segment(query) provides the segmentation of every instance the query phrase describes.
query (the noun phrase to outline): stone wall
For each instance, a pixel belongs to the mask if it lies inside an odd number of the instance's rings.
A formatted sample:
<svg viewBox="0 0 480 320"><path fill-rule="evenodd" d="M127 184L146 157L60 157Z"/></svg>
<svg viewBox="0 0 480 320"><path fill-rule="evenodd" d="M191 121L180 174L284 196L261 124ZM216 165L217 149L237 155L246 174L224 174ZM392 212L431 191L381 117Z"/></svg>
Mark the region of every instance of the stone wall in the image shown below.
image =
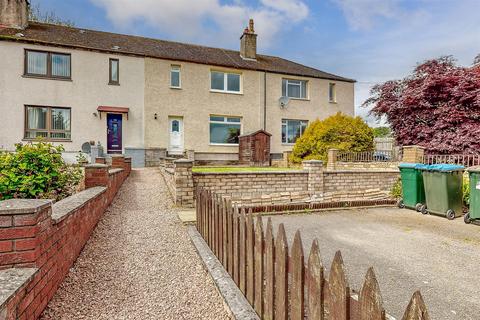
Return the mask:
<svg viewBox="0 0 480 320"><path fill-rule="evenodd" d="M324 171L324 184L323 188L325 193L336 192L342 192L347 191L352 193L356 193L359 191L366 191L374 189L379 189L383 191L390 191L392 187L398 179L400 175L398 170L367 171L365 170L357 171L349 171L347 170L343 171L340 170L336 171Z"/></svg>
<svg viewBox="0 0 480 320"><path fill-rule="evenodd" d="M315 160L305 161L301 170L268 171L203 173L192 172L193 161L183 159L174 161L173 169L166 167L161 168L162 173L174 199L175 203L180 206L189 207L194 207L194 193L197 186L220 194L228 195L234 199L247 197L253 201L261 201L269 199L299 198L326 199L339 199L344 200L385 197L399 177L399 169L367 170L326 170L322 161Z"/></svg>
<svg viewBox="0 0 480 320"><path fill-rule="evenodd" d="M0 319L34 319L38 318L71 268L91 234L97 223L130 172L130 162L125 162L123 157L119 157L114 163L119 167L110 169L106 164L94 164L85 166L85 183L89 188L54 204L50 200L27 199L14 199L0 202L0 278L2 282L2 293L0 297Z"/></svg>
<svg viewBox="0 0 480 320"><path fill-rule="evenodd" d="M230 194L232 193L245 194L249 193L254 194L266 194L286 192L307 191L308 187L308 173L304 171L290 171L285 171L247 172L225 173L193 173L194 186L204 188L213 191L218 194Z"/></svg>

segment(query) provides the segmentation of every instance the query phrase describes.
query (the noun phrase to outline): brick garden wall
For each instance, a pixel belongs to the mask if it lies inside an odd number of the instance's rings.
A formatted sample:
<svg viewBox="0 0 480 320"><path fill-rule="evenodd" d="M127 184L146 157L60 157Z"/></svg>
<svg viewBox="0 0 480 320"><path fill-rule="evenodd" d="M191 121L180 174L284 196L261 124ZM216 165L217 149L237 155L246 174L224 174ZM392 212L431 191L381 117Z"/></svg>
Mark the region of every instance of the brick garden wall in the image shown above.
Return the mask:
<svg viewBox="0 0 480 320"><path fill-rule="evenodd" d="M0 276L3 287L10 289L10 295L1 295L0 306L0 319L37 319L42 312L69 271L91 234L99 220L130 172L131 164L129 160L125 161L124 157L116 157L113 161L111 171L106 165L100 164L89 165L85 167L85 182L87 189L52 205L49 200L25 200L15 199L0 202ZM15 274L22 273L28 273L28 277L20 282Z"/></svg>
<svg viewBox="0 0 480 320"><path fill-rule="evenodd" d="M307 191L308 173L304 171L281 171L277 172L260 172L214 173L193 173L194 187L201 187L213 191L218 194L237 193L241 194L246 193L268 194L286 192Z"/></svg>
<svg viewBox="0 0 480 320"><path fill-rule="evenodd" d="M348 191L354 193L367 190L378 189L385 191L390 191L392 187L399 178L399 174L398 170L368 171L337 171L324 171L324 193L335 192L341 192Z"/></svg>
<svg viewBox="0 0 480 320"><path fill-rule="evenodd" d="M279 171L220 173L192 173L193 161L187 160L175 160L174 164L173 173L167 168L160 169L170 189L176 204L185 207L194 207L194 191L197 186L220 194L228 194L235 198L249 197L253 200L265 198L273 199L288 198L293 199L316 195L330 199L336 199L337 194L347 199L349 195L356 199L372 195L372 190L390 191L399 176L398 170L387 169L379 170L325 170L322 161L312 160L303 162L303 170Z"/></svg>

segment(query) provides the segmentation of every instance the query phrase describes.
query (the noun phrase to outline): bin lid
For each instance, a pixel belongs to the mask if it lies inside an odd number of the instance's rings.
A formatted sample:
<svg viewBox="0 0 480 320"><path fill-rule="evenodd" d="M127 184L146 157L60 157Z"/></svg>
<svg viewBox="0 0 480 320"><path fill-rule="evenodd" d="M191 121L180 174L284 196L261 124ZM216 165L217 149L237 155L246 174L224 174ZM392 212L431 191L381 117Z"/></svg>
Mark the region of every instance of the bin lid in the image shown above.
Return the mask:
<svg viewBox="0 0 480 320"><path fill-rule="evenodd" d="M418 169L422 169L422 168L427 166L427 165L419 163L400 163L399 166L399 168L407 168Z"/></svg>
<svg viewBox="0 0 480 320"><path fill-rule="evenodd" d="M431 165L425 165L418 169L432 171L449 172L458 171L462 171L466 168L464 166L451 164L435 164Z"/></svg>

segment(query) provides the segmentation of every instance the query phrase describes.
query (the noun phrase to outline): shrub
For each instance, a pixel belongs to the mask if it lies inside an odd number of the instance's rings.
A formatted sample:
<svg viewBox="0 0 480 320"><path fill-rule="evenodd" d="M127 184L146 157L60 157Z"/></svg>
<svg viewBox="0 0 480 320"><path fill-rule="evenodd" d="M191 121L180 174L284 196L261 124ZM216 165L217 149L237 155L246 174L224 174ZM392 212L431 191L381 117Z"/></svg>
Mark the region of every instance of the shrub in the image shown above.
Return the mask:
<svg viewBox="0 0 480 320"><path fill-rule="evenodd" d="M309 125L302 136L298 138L294 146L291 157L291 161L297 163L303 160L309 160L314 159L327 161L328 149L334 148L343 151L359 152L364 151L370 151L374 149L373 138L373 129L368 126L360 117L351 117L338 112L336 115L327 118L323 120L316 120Z"/></svg>
<svg viewBox="0 0 480 320"><path fill-rule="evenodd" d="M39 143L17 144L15 152L4 152L0 153L0 200L15 198L39 198L60 200L74 193L82 177L82 171L77 167L67 165L61 157L61 153L64 149L63 146L54 146L48 143L38 142Z"/></svg>
<svg viewBox="0 0 480 320"><path fill-rule="evenodd" d="M402 183L400 177L394 185L393 185L390 193L393 198L397 199L401 199L402 197Z"/></svg>

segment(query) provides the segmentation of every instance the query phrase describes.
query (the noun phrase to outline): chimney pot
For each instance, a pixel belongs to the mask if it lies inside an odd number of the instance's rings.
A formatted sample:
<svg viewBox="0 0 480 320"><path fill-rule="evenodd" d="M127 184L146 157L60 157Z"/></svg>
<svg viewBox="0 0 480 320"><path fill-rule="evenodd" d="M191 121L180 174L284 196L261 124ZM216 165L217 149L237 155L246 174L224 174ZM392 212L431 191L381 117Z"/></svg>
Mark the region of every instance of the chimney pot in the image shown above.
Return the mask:
<svg viewBox="0 0 480 320"><path fill-rule="evenodd" d="M0 25L8 28L25 29L28 25L28 20L29 0L0 0Z"/></svg>
<svg viewBox="0 0 480 320"><path fill-rule="evenodd" d="M256 60L257 44L257 34L255 34L254 29L254 23L253 19L249 19L249 25L244 31L240 39L241 40L240 49L240 54L243 59L249 59Z"/></svg>

